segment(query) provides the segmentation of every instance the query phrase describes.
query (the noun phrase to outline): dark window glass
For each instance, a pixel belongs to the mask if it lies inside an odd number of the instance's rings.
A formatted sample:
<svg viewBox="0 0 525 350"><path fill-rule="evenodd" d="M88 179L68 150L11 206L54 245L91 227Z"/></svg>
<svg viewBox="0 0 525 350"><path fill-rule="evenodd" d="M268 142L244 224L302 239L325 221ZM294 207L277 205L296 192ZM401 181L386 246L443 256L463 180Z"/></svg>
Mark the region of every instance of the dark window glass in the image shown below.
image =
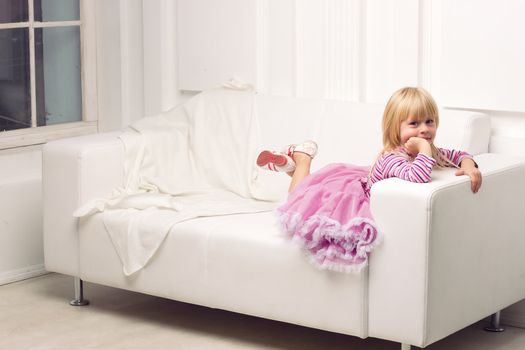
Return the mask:
<svg viewBox="0 0 525 350"><path fill-rule="evenodd" d="M28 2L24 0L0 0L0 23L21 22L28 22Z"/></svg>
<svg viewBox="0 0 525 350"><path fill-rule="evenodd" d="M31 127L31 108L30 85L29 50L29 37L27 28L17 28L13 29L0 29L0 131Z"/></svg>

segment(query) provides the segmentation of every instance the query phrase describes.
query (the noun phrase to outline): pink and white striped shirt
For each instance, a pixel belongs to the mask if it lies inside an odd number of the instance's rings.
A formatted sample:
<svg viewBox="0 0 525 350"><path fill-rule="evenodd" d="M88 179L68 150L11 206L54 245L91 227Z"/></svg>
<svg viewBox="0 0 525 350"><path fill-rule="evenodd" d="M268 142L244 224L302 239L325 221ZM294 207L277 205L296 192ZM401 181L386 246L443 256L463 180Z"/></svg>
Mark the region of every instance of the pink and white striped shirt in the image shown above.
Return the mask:
<svg viewBox="0 0 525 350"><path fill-rule="evenodd" d="M365 192L369 195L369 191L372 185L377 182L388 178L395 177L412 182L419 183L425 183L430 181L432 169L436 163L436 160L424 154L420 153L415 157L410 156L404 147L400 147L396 151L381 155L374 165L367 184ZM455 167L459 167L463 159L467 158L472 159L472 155L466 152L462 151L438 148L442 155L446 157Z"/></svg>

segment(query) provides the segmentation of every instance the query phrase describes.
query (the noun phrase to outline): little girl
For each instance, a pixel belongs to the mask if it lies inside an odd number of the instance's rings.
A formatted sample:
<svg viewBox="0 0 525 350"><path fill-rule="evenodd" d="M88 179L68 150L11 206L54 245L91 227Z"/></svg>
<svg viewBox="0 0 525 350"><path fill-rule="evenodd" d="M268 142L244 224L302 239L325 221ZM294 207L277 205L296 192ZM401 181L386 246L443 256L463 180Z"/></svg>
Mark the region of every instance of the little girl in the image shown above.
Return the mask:
<svg viewBox="0 0 525 350"><path fill-rule="evenodd" d="M387 103L383 116L382 128L383 132L383 149L372 167L367 167L338 163L328 165L310 175L310 165L317 152L317 145L312 141L307 141L301 144L287 146L283 152L262 151L256 162L262 168L286 172L292 177L287 202L277 209L283 229L290 237L304 248L310 261L319 268L346 272L358 271L367 264L368 254L379 242L379 232L371 214L369 206L370 189L376 182L392 177L418 183L430 182L433 167L457 167L456 175L466 175L470 177L472 192L476 193L481 186L482 178L476 164L468 152L438 148L433 143L439 123L438 109L435 102L428 92L421 88L407 87L395 92Z"/></svg>

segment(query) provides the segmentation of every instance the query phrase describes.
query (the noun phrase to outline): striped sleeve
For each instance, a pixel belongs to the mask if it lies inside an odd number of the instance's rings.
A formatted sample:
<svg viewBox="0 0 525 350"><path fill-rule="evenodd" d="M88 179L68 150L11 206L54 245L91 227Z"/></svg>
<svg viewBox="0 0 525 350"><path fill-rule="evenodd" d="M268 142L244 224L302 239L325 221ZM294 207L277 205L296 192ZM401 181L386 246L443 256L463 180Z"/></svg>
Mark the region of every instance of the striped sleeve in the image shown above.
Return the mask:
<svg viewBox="0 0 525 350"><path fill-rule="evenodd" d="M421 153L417 155L415 159L411 161L400 155L391 153L383 156L378 162L378 166L374 168L372 175L372 182L376 182L386 178L395 177L408 181L418 183L425 183L430 181L432 169L436 162L433 158L427 156Z"/></svg>
<svg viewBox="0 0 525 350"><path fill-rule="evenodd" d="M442 148L439 148L439 151L448 159L455 165L459 167L463 159L472 159L473 157L472 155L467 152L463 151L446 149Z"/></svg>

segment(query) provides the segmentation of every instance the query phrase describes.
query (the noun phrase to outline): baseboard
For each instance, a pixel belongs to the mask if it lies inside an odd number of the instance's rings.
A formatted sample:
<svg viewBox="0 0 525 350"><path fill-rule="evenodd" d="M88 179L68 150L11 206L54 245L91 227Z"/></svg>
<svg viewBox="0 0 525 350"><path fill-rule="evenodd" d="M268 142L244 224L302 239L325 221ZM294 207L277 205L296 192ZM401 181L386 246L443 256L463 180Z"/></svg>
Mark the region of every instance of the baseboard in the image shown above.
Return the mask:
<svg viewBox="0 0 525 350"><path fill-rule="evenodd" d="M3 285L15 282L34 277L50 273L44 269L44 264L38 264L36 265L30 266L19 269L9 271L0 273L0 285Z"/></svg>

